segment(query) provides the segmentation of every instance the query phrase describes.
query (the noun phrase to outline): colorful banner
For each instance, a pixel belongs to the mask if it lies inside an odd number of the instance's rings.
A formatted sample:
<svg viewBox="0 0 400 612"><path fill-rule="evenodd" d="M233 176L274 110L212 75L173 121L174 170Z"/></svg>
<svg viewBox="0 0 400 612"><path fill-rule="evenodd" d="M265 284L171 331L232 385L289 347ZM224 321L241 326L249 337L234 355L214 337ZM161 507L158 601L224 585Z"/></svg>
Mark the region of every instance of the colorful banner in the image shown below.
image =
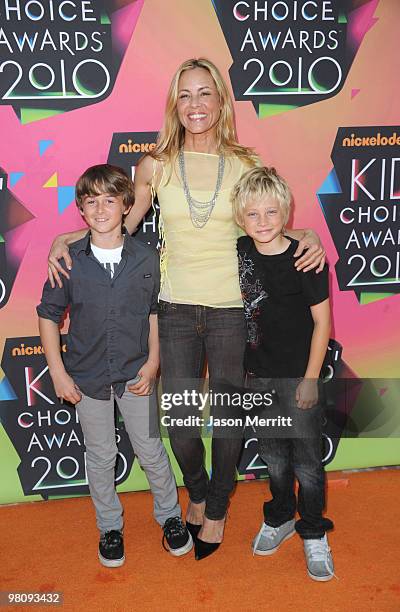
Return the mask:
<svg viewBox="0 0 400 612"><path fill-rule="evenodd" d="M339 257L336 267L336 273L340 289L344 291L353 290L362 303L384 298L400 292L400 233L399 229L400 211L396 201L400 199L400 127L392 126L339 128L332 153L333 169L319 190L318 196Z"/></svg>
<svg viewBox="0 0 400 612"><path fill-rule="evenodd" d="M214 0L215 9L233 59L230 75L236 100L251 100L260 118L272 115L319 102L336 95L341 91L361 42L370 25L370 20L379 0L338 0L325 2L299 1L252 2L231 0Z"/></svg>
<svg viewBox="0 0 400 612"><path fill-rule="evenodd" d="M3 0L1 16L2 25L0 41L4 53L0 69L3 74L1 90L1 103L12 106L23 124L100 102L108 97L113 89L120 66L138 19L144 0L130 0L124 1L112 0L77 2L54 0L15 1Z"/></svg>
<svg viewBox="0 0 400 612"><path fill-rule="evenodd" d="M0 297L0 451L1 473L0 503L87 494L84 442L74 409L58 402L53 391L39 337L35 310L46 274L48 249L55 235L83 226L74 202L74 185L79 175L90 165L107 162L123 166L133 178L140 157L152 150L162 123L167 89L178 64L190 57L207 57L219 67L232 92L240 142L254 148L266 165L273 165L288 180L294 195L293 227L313 227L321 237L330 263L333 328L325 376L332 417L324 429L324 462L328 469L398 464L400 420L395 409L399 399L399 312L400 262L399 247L400 149L397 21L400 17L398 0L195 0L103 0L0 0ZM118 416L116 425L120 451L116 478L119 490L143 489L148 487ZM239 478L248 479L266 475L266 468L258 459L255 435L249 429L239 467ZM137 233L141 240L157 246L157 201ZM338 392L336 383L342 379L352 380L352 387ZM170 453L180 485L182 475Z"/></svg>

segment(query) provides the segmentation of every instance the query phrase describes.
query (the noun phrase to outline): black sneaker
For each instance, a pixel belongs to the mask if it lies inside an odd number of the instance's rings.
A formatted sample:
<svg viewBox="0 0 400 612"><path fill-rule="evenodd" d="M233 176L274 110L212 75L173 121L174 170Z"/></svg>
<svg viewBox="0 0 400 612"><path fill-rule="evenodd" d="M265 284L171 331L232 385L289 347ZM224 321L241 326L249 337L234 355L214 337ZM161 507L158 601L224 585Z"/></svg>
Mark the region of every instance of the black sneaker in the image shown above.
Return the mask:
<svg viewBox="0 0 400 612"><path fill-rule="evenodd" d="M168 518L163 527L164 534L162 543L165 550L169 551L173 556L180 556L185 554L191 550L193 546L193 541L191 536L182 519L179 516ZM165 545L165 539L168 545L168 549Z"/></svg>
<svg viewBox="0 0 400 612"><path fill-rule="evenodd" d="M124 564L125 559L124 552L124 546L122 532L119 530L113 530L103 533L100 538L98 554L100 562L107 567L118 567Z"/></svg>

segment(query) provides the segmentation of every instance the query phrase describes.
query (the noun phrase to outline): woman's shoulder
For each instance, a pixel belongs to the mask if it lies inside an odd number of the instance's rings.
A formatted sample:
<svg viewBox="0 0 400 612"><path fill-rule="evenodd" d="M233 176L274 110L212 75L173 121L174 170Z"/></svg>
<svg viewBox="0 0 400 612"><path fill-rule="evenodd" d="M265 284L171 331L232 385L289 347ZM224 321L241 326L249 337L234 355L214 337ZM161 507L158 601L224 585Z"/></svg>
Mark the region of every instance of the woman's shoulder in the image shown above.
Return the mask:
<svg viewBox="0 0 400 612"><path fill-rule="evenodd" d="M136 177L139 172L140 175L144 177L150 175L150 178L151 177L153 169L153 165L155 161L150 155L144 155L139 161L136 167L135 174Z"/></svg>
<svg viewBox="0 0 400 612"><path fill-rule="evenodd" d="M155 158L150 155L146 155L141 158L136 168L135 173L135 183L145 183L149 185L158 183L162 174L163 168L163 162Z"/></svg>
<svg viewBox="0 0 400 612"><path fill-rule="evenodd" d="M250 154L245 156L236 154L229 156L229 159L233 161L231 162L240 169L240 173L243 174L247 171L253 168L262 166L263 163L260 157L255 153Z"/></svg>

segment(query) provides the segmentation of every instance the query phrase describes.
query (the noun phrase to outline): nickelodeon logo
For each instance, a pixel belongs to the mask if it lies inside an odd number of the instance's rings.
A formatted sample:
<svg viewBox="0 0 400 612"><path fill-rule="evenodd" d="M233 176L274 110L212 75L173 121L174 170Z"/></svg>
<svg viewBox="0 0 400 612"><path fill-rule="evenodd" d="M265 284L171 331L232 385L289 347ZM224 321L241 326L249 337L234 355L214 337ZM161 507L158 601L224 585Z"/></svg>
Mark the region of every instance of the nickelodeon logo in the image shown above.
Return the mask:
<svg viewBox="0 0 400 612"><path fill-rule="evenodd" d="M153 142L136 143L129 139L128 139L127 143L121 143L118 149L119 153L148 153L155 149L157 143Z"/></svg>
<svg viewBox="0 0 400 612"><path fill-rule="evenodd" d="M11 352L12 357L25 356L36 355L40 355L44 354L44 350L42 345L29 346L25 346L22 342L19 347L14 347ZM66 343L60 346L60 351L65 353L67 350Z"/></svg>
<svg viewBox="0 0 400 612"><path fill-rule="evenodd" d="M382 136L381 132L377 132L374 136L362 136L358 137L353 132L350 137L344 137L342 141L342 147L379 146L396 146L400 145L400 134L399 136L395 130L391 136Z"/></svg>

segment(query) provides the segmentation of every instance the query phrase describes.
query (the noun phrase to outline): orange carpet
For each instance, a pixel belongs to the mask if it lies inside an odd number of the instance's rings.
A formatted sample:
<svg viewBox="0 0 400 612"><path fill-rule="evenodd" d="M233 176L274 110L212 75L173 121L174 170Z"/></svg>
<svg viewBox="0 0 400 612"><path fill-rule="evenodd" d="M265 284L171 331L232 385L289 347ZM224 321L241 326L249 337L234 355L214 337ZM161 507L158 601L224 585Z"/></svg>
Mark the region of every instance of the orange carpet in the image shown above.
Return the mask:
<svg viewBox="0 0 400 612"><path fill-rule="evenodd" d="M94 611L179 611L183 610L242 611L280 611L400 612L400 527L399 516L400 470L389 469L348 474L338 473L329 475L329 515L335 522L335 531L329 535L338 578L326 583L316 583L307 577L301 539L295 537L283 544L281 549L271 557L252 557L250 543L262 520L262 505L267 487L266 483L253 481L238 484L230 508L224 543L214 556L196 563L192 552L181 558L174 558L161 548L161 531L152 518L152 501L149 493L128 493L121 496L125 511L125 533L126 563L122 568L104 569L97 560L97 534L90 498L72 499L1 507L0 590L37 591L61 591L65 594L62 609ZM14 609L52 609L37 605L20 607ZM180 490L182 505L186 508L187 498L185 490Z"/></svg>

